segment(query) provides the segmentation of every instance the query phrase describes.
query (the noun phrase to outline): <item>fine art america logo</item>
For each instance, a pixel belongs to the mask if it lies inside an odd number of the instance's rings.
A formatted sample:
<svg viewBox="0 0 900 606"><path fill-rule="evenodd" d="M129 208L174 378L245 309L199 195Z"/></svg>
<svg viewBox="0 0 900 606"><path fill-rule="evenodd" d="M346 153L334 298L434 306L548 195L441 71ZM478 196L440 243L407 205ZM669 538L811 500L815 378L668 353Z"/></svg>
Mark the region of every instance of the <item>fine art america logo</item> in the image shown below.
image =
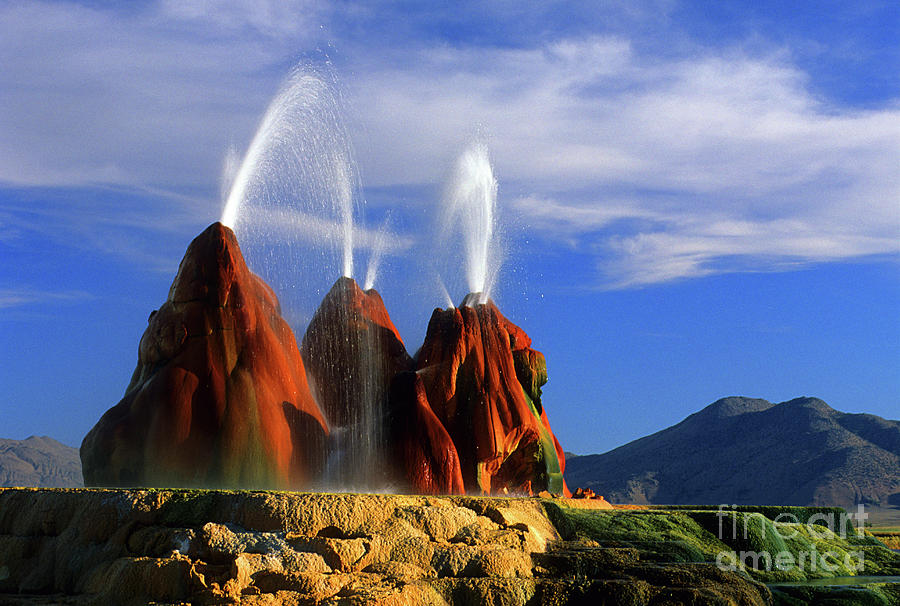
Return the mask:
<svg viewBox="0 0 900 606"><path fill-rule="evenodd" d="M757 549L745 549L737 551L723 551L716 555L716 564L720 569L734 571L741 565L759 570L774 571L788 571L796 568L801 572L823 571L831 574L842 568L846 570L864 571L864 551L819 551L812 540L801 543L809 548L791 551L787 549L785 541L789 542L801 535L826 542L836 536L847 538L848 533L863 537L865 520L869 517L860 503L856 513L817 512L802 522L793 513L783 512L775 517L772 523L759 512L740 511L737 505L720 505L716 514L718 521L718 538L727 544L753 546ZM759 546L769 546L758 550Z"/></svg>

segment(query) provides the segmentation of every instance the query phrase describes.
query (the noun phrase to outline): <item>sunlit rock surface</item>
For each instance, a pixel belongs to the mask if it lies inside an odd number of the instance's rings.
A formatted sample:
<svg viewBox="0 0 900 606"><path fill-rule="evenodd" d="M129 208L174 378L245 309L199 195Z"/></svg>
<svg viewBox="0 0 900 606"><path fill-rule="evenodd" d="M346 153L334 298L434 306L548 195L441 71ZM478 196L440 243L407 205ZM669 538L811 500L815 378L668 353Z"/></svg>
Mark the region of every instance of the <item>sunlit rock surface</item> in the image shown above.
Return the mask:
<svg viewBox="0 0 900 606"><path fill-rule="evenodd" d="M477 303L478 295L468 295L461 307L434 311L417 362L418 373L422 379L428 403L453 440L460 460L466 492L489 494L517 493L534 494L546 490L556 494L568 494L563 475L565 459L561 448L553 435L541 402L541 387L547 380L543 355L530 348L531 341L524 331L503 316L492 301L484 304Z"/></svg>
<svg viewBox="0 0 900 606"><path fill-rule="evenodd" d="M165 303L152 314L140 343L138 364L123 399L105 414L85 438L80 449L86 486L183 486L299 489L322 471L327 423L310 392L294 334L280 315L279 304L272 290L247 268L233 232L216 222L190 243Z"/></svg>
<svg viewBox="0 0 900 606"><path fill-rule="evenodd" d="M710 559L721 545L702 555L685 543L704 537L703 530L682 514L664 529L680 529L680 533L635 534L634 544L616 534L625 524L650 530L641 520L645 513L577 508L580 502L563 499L452 497L189 490L60 490L0 489L0 603L93 605L120 604L340 604L451 605L492 604L499 606L586 604L735 604L754 606L772 604L771 591L742 572L721 571ZM607 528L611 543L591 529Z"/></svg>

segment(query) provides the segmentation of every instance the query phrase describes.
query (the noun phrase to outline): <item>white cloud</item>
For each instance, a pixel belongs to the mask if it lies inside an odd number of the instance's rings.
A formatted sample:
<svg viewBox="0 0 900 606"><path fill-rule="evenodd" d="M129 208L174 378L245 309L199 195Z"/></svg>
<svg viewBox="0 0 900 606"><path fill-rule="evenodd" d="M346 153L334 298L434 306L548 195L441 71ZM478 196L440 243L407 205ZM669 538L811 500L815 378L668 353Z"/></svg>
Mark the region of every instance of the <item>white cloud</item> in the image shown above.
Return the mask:
<svg viewBox="0 0 900 606"><path fill-rule="evenodd" d="M222 31L233 33L250 28L268 37L295 37L299 34L306 34L313 30L322 17L318 3L306 0L163 0L160 9L161 16L200 24L206 27L212 25Z"/></svg>
<svg viewBox="0 0 900 606"><path fill-rule="evenodd" d="M344 239L344 225L339 221L286 208L276 208L256 207L252 209L254 226L264 224L267 240L276 243L300 242L309 245L320 245L324 241L335 242L335 248L340 248L339 242ZM371 250L377 247L386 254L398 254L411 248L414 243L410 236L383 230L370 229L359 225L354 225L352 234L354 249Z"/></svg>
<svg viewBox="0 0 900 606"><path fill-rule="evenodd" d="M699 217L680 227L638 234L627 237L613 237L607 245L620 257L603 268L609 279L608 286L624 288L738 270L768 271L795 268L809 263L833 261L860 256L897 252L898 244L896 237L874 235L841 229L831 225L814 225L802 220L749 221L739 222L727 220L718 223L705 217Z"/></svg>
<svg viewBox="0 0 900 606"><path fill-rule="evenodd" d="M556 236L572 236L581 233L593 232L610 226L618 221L633 219L647 220L657 222L664 221L665 214L641 207L632 201L609 199L602 202L578 205L568 205L551 198L543 198L532 196L526 196L512 201L512 205L515 210L528 218L534 225Z"/></svg>
<svg viewBox="0 0 900 606"><path fill-rule="evenodd" d="M119 13L71 4L31 2L0 5L0 26L5 34L0 39L0 133L0 181L20 185L76 185L100 183L178 187L216 184L220 162L230 141L248 139L260 110L277 88L285 60L303 34L288 39L265 37L254 30L253 35L230 35L218 22L228 17L240 22L237 11L211 11L217 20L212 28L197 8L195 18L178 20L160 8ZM250 23L263 28L266 24L249 14Z"/></svg>
<svg viewBox="0 0 900 606"><path fill-rule="evenodd" d="M94 299L93 295L82 291L62 291L58 292L37 290L28 288L19 288L17 289L0 289L0 309L6 309L25 306L32 306L36 304L51 303L55 302L64 303L71 303L85 300Z"/></svg>
<svg viewBox="0 0 900 606"><path fill-rule="evenodd" d="M401 47L378 48L376 35L358 38L355 32L335 41L341 54L363 179L369 186L441 182L459 150L478 131L486 133L500 184L501 204L514 204L537 233L594 254L608 285L630 286L737 269L770 269L795 264L897 252L900 239L900 99L879 109L855 110L830 104L811 92L810 76L794 65L788 48L710 48L655 56L624 35L562 38L515 48L434 45L421 38ZM339 9L314 2L165 1L145 9L117 12L64 3L33 3L0 6L0 65L0 182L22 185L121 184L136 187L215 188L229 143L242 150L294 57L324 40L318 24L340 20ZM208 216L214 218L220 208L213 202ZM515 201L508 191L528 194Z"/></svg>
<svg viewBox="0 0 900 606"><path fill-rule="evenodd" d="M595 254L606 286L628 287L725 271L778 269L808 263L900 252L900 104L877 110L858 111L828 105L809 92L808 76L792 65L786 52L750 56L737 50L670 60L636 55L625 41L613 38L563 41L540 49L423 52L419 68L374 73L358 82L359 95L368 97L370 129L395 150L363 158L379 167L373 172L385 180L433 180L447 153L468 137L467 124L479 121L489 133L503 197L504 182L534 193L511 202L536 232ZM392 142L392 130L400 120L415 139L407 150Z"/></svg>

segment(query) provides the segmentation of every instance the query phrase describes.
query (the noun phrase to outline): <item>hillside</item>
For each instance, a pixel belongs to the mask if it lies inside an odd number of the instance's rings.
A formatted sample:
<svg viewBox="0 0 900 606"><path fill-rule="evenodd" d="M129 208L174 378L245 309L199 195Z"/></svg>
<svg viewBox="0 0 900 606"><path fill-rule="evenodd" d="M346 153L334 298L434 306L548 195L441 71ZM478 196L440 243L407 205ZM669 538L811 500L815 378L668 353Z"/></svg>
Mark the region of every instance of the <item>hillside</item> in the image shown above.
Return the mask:
<svg viewBox="0 0 900 606"><path fill-rule="evenodd" d="M58 487L62 488L83 486L80 457L78 450L45 436L41 437L33 436L23 440L0 439L0 486L39 487Z"/></svg>
<svg viewBox="0 0 900 606"><path fill-rule="evenodd" d="M871 415L841 413L817 398L800 398L777 404L759 399L732 397L721 399L673 426L600 455L579 456L567 461L566 475L568 486L590 488L613 502L677 504L714 503L743 504L837 505L847 507L859 503L894 505L900 501L900 422Z"/></svg>

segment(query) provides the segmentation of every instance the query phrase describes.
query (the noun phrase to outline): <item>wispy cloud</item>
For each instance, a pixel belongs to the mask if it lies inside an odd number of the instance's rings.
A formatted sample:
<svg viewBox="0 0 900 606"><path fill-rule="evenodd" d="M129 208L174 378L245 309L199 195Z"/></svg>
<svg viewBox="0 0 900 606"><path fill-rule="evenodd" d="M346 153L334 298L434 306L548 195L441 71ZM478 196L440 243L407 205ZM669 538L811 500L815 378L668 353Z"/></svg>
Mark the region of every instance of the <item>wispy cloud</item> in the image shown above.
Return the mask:
<svg viewBox="0 0 900 606"><path fill-rule="evenodd" d="M276 243L301 243L314 246L321 245L323 241L340 242L344 236L344 227L339 220L325 218L286 208L257 208L252 209L254 226L262 226L266 234L266 239ZM372 250L377 246L386 254L396 254L409 250L414 244L413 238L408 235L371 229L358 225L353 225L352 236L355 248Z"/></svg>
<svg viewBox="0 0 900 606"><path fill-rule="evenodd" d="M864 256L899 252L897 237L841 229L837 226L816 224L801 220L748 221L738 222L727 220L718 223L698 216L681 226L624 237L612 237L605 245L619 256L610 260L601 268L608 279L606 286L620 288L650 284L717 273L740 271L774 271L797 268L811 263L835 261Z"/></svg>
<svg viewBox="0 0 900 606"><path fill-rule="evenodd" d="M900 101L880 109L856 110L827 103L811 93L807 75L792 64L788 53L777 49L752 55L737 48L674 59L640 55L618 37L561 41L541 48L524 50L442 50L422 55L429 78L404 71L381 73L362 83L374 94L371 129L388 141L392 116L401 115L418 138L412 148L378 156L378 175L390 181L415 172L423 180L433 179L446 149L458 147L469 118L476 115L490 134L500 182L533 192L512 202L534 231L595 254L603 287L628 287L730 271L770 271L810 263L900 252ZM379 87L380 81L401 84Z"/></svg>
<svg viewBox="0 0 900 606"><path fill-rule="evenodd" d="M99 9L68 2L31 2L0 4L0 21L4 34L0 42L0 91L0 132L0 181L20 185L81 185L97 183L178 187L216 184L223 154L232 138L246 139L292 57L313 27L313 10L304 10L307 3L250 3L196 2L152 4Z"/></svg>
<svg viewBox="0 0 900 606"><path fill-rule="evenodd" d="M89 293L81 291L45 291L26 288L0 289L0 310L19 307L28 307L40 304L55 303L71 303L93 299L95 297Z"/></svg>
<svg viewBox="0 0 900 606"><path fill-rule="evenodd" d="M278 82L299 55L331 42L341 57L363 179L370 186L440 182L460 147L476 132L486 133L500 183L501 205L512 205L539 235L595 255L600 285L629 287L726 271L767 270L875 254L896 254L900 248L900 98L858 110L824 98L789 46L736 40L718 46L686 44L679 32L669 32L672 49L648 43L642 26L665 27L672 2L649 3L635 13L626 2L605 7L602 22L620 25L601 36L554 20L555 8L531 16L477 2L469 7L486 18L520 21L527 31L478 44L454 44L427 36L437 21L453 30L454 11L426 10L383 34L373 29L380 15L397 16L385 5L374 9L355 3L164 1L129 9L97 9L67 2L0 5L4 35L0 41L0 182L31 186L112 183L133 187L214 188L229 143L243 149Z"/></svg>
<svg viewBox="0 0 900 606"><path fill-rule="evenodd" d="M185 243L201 227L211 222L207 200L189 195L149 188L139 189L120 186L85 188L22 188L5 190L0 210L0 243L12 250L47 250L48 245L78 251L90 255L101 254L140 266L141 269L169 273L175 269Z"/></svg>
<svg viewBox="0 0 900 606"><path fill-rule="evenodd" d="M215 32L233 35L240 34L249 30L270 39L295 39L299 36L306 36L315 30L323 17L324 9L322 4L313 0L163 0L159 7L158 17L165 19L172 19L207 28L212 27Z"/></svg>

